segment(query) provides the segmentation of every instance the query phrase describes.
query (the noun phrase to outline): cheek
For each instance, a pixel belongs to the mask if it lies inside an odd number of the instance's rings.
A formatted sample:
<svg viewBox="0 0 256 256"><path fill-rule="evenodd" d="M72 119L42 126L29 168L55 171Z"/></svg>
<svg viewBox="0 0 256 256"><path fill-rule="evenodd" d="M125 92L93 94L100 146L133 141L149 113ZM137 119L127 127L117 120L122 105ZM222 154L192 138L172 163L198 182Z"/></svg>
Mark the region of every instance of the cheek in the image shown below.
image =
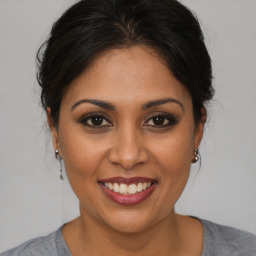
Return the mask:
<svg viewBox="0 0 256 256"><path fill-rule="evenodd" d="M92 213L97 214L94 209L94 207L100 209L97 202L98 201L94 199L100 197L100 193L97 181L99 177L100 173L99 169L105 155L105 151L104 144L100 138L96 138L89 135L89 137L84 133L73 132L69 129L67 133L67 130L60 131L61 145L61 150L65 166L67 176L70 184L74 192L80 201L83 206L88 211ZM95 205L92 209L91 205Z"/></svg>
<svg viewBox="0 0 256 256"><path fill-rule="evenodd" d="M191 159L193 151L193 144L194 146L193 138L193 134L192 132L180 129L180 132L172 133L157 139L157 143L155 143L150 147L152 150L152 155L155 155L154 159L156 160L158 165L163 167L162 168L166 172L171 172L175 173L176 172L181 173L179 172L189 171L191 163Z"/></svg>
<svg viewBox="0 0 256 256"><path fill-rule="evenodd" d="M154 150L152 153L156 165L160 170L160 182L165 193L162 194L164 200L170 201L171 206L175 204L182 192L186 184L187 180L189 176L191 164L191 159L193 151L193 135L190 131L181 129L179 133L171 133L164 138L158 139L158 143L155 143Z"/></svg>
<svg viewBox="0 0 256 256"><path fill-rule="evenodd" d="M81 132L73 132L68 127L60 132L61 150L62 156L64 161L67 174L70 180L73 176L77 176L78 179L82 177L88 179L93 178L97 175L96 171L101 162L104 158L105 152L104 144L101 139L101 138L94 136L89 135ZM67 133L68 128L69 130Z"/></svg>

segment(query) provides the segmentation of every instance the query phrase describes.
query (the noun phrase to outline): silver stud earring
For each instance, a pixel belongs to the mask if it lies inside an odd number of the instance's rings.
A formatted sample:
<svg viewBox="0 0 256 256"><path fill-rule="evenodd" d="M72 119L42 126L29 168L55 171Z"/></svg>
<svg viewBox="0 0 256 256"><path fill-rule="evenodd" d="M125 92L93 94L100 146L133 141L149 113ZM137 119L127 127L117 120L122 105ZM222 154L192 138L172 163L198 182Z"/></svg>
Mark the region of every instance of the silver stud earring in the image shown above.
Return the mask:
<svg viewBox="0 0 256 256"><path fill-rule="evenodd" d="M195 148L194 151L194 160L193 158L192 163L195 163L199 161L200 157L199 149Z"/></svg>
<svg viewBox="0 0 256 256"><path fill-rule="evenodd" d="M61 162L62 159L60 155L59 156L59 151L60 150L56 149L55 154L55 158L59 161L60 167L59 172L60 170L60 179L63 180L62 167L62 160Z"/></svg>

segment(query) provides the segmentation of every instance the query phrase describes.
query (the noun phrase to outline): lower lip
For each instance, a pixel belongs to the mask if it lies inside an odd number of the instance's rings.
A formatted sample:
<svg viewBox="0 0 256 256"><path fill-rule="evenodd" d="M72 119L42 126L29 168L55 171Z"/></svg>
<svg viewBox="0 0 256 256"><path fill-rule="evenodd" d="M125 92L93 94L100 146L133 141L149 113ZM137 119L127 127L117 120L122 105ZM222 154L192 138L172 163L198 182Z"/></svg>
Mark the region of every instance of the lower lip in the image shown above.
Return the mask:
<svg viewBox="0 0 256 256"><path fill-rule="evenodd" d="M150 196L154 190L156 186L156 183L152 184L149 188L143 191L133 195L122 195L111 190L107 188L101 183L99 183L99 184L106 196L116 203L120 205L132 205L139 204Z"/></svg>

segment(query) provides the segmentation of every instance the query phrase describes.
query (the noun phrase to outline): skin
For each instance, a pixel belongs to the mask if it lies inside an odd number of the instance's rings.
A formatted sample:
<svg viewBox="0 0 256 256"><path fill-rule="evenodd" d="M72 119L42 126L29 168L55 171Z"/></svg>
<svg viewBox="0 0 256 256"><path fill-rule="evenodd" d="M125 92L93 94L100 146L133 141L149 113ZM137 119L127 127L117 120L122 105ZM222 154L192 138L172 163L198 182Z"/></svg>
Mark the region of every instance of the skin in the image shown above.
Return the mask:
<svg viewBox="0 0 256 256"><path fill-rule="evenodd" d="M204 121L195 124L193 114L191 97L182 84L176 80L161 57L152 49L142 45L121 49L109 50L96 59L88 69L81 75L65 90L61 104L58 126L52 124L48 108L48 119L52 134L54 149L58 149L64 162L69 181L80 202L80 217L64 226L62 232L72 255L201 255L202 248L203 232L201 223L196 219L175 214L174 207L184 188L189 175L191 163L194 157L194 149L199 147L203 132ZM137 205L123 206L118 204L106 197L98 183L98 180L117 176L130 178L140 176L155 179L157 183L155 190L147 199ZM97 126L92 126L92 119L83 117L94 112L105 115L102 124ZM113 105L115 109L107 109L88 102L77 103L84 99L105 101ZM173 99L178 102L169 102L147 108L142 108L149 102L168 98ZM163 124L157 126L153 114L162 117Z"/></svg>

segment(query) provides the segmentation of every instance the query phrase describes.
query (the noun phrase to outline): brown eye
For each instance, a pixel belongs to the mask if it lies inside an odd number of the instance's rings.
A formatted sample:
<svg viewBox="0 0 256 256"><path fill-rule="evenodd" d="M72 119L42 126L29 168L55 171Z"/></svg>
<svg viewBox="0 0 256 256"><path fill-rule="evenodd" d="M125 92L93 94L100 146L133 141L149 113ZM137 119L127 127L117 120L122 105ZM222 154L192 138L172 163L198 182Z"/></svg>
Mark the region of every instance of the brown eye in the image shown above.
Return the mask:
<svg viewBox="0 0 256 256"><path fill-rule="evenodd" d="M171 126L177 124L178 122L178 120L173 116L169 114L156 114L152 116L154 117L149 118L144 125L158 128Z"/></svg>
<svg viewBox="0 0 256 256"><path fill-rule="evenodd" d="M101 125L102 125L102 124L104 120L102 116L95 116L90 118L91 120L91 124L96 126Z"/></svg>
<svg viewBox="0 0 256 256"><path fill-rule="evenodd" d="M110 126L112 126L111 122L104 116L99 114L89 114L82 117L79 122L81 123L85 126L97 128L105 127Z"/></svg>
<svg viewBox="0 0 256 256"><path fill-rule="evenodd" d="M156 116L152 118L153 123L158 126L159 126L164 124L165 118L161 116Z"/></svg>

